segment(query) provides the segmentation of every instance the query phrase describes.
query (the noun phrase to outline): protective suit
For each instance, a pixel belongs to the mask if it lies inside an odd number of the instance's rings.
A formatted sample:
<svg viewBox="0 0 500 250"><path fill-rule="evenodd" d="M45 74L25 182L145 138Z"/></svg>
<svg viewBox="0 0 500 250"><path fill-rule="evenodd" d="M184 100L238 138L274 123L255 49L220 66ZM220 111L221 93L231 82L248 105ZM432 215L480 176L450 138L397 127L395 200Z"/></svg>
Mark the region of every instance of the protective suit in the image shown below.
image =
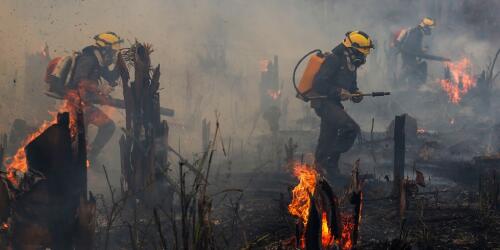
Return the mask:
<svg viewBox="0 0 500 250"><path fill-rule="evenodd" d="M350 98L353 102L360 102L363 96L353 96L352 94L360 93L357 84L357 68L364 64L366 56L373 47L371 39L364 33L355 31L358 33L351 32L346 35L346 40L333 49L331 54L326 55L325 59L314 79L313 84L313 91L326 98L310 101L317 115L321 118L320 133L315 154L316 165L326 170L327 174L331 176L339 173L339 168L338 164L341 153L348 151L352 146L356 138L360 131L360 127L346 112L341 102ZM367 50L361 50L356 47L363 49L369 48Z"/></svg>
<svg viewBox="0 0 500 250"><path fill-rule="evenodd" d="M91 161L95 159L102 149L111 138L116 128L115 124L103 111L93 104L92 100L99 100L98 103L105 103L110 90L117 85L117 81L120 76L116 61L118 51L112 47L121 42L118 36L113 33L109 32L100 34L95 37L96 41L96 45L92 45L84 48L76 60L72 78L68 85L68 93L65 98L70 102L83 102L83 108L84 118L87 128L90 123L98 128L98 130L94 140L90 145L89 157ZM106 80L110 85L102 87L105 83L101 82L101 78ZM79 98L75 98L71 93L78 93Z"/></svg>

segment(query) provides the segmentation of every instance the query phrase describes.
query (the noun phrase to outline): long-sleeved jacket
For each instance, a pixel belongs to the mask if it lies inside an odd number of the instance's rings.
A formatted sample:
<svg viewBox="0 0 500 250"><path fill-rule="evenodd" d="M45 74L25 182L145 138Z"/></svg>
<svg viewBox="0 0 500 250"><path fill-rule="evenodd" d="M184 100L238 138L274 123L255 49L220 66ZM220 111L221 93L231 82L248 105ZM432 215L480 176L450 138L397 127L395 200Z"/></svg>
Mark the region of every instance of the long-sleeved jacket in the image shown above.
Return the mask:
<svg viewBox="0 0 500 250"><path fill-rule="evenodd" d="M321 66L313 81L313 90L320 95L329 97L327 99L336 103L340 104L340 96L339 98L340 89L344 89L352 93L358 90L357 83L357 78L356 67L349 64L345 46L341 44L332 50L331 54L326 55L325 60Z"/></svg>
<svg viewBox="0 0 500 250"><path fill-rule="evenodd" d="M406 35L400 46L400 49L402 57L403 63L407 65L412 65L417 62L417 58L422 57L425 55L423 48L423 36L424 36L423 32L418 26L409 30Z"/></svg>
<svg viewBox="0 0 500 250"><path fill-rule="evenodd" d="M429 54L424 50L423 41L425 35L423 30L419 27L414 27L408 31L404 38L399 46L400 51L402 55L403 63L407 65L411 65L416 63L418 59L423 59L441 61L448 61L448 58Z"/></svg>
<svg viewBox="0 0 500 250"><path fill-rule="evenodd" d="M114 85L119 76L118 70L109 71L102 63L103 59L101 54L96 46L88 46L82 50L82 53L78 56L71 80L69 84L70 88L76 88L80 82L83 81L95 82L96 85L99 78L102 77L108 81L112 85Z"/></svg>

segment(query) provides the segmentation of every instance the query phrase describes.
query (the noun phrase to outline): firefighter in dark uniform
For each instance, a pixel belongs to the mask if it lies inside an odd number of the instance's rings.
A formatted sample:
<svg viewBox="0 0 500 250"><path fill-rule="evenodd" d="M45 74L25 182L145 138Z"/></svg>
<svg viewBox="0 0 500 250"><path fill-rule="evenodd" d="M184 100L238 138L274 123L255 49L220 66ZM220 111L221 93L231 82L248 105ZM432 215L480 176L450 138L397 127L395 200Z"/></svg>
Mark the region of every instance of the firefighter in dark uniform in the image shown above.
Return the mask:
<svg viewBox="0 0 500 250"><path fill-rule="evenodd" d="M423 45L424 36L431 35L431 30L435 27L435 23L433 19L427 17L422 19L421 23L417 26L401 33L397 39L397 45L401 54L402 62L402 74L400 78L403 82L411 85L423 83L427 80L427 62L423 59L438 60L446 60L443 58L426 54L426 50Z"/></svg>
<svg viewBox="0 0 500 250"><path fill-rule="evenodd" d="M324 61L315 77L313 81L313 90L321 96L326 96L325 99L312 100L312 105L317 115L321 118L320 133L315 155L316 165L326 171L329 176L334 176L339 173L339 168L338 164L341 153L348 151L352 146L360 130L358 125L345 111L341 101L351 100L356 103L361 102L363 98L357 86L357 69L366 62L366 57L374 47L372 40L367 34L361 31L347 32L344 41L332 50L331 54L327 54Z"/></svg>
<svg viewBox="0 0 500 250"><path fill-rule="evenodd" d="M89 157L91 161L95 159L99 153L111 138L115 130L115 124L104 112L94 105L92 100L97 100L98 103L105 103L107 98L113 87L117 86L117 81L120 75L117 65L118 54L122 41L119 36L112 32L107 32L94 36L96 44L84 48L76 60L73 75L68 85L69 93L78 93L79 99L75 100L75 95L66 94L66 99L71 102L82 101L83 105L84 119L87 126L91 124L97 127L98 130L94 140L90 145ZM105 79L107 83L103 83L101 79Z"/></svg>

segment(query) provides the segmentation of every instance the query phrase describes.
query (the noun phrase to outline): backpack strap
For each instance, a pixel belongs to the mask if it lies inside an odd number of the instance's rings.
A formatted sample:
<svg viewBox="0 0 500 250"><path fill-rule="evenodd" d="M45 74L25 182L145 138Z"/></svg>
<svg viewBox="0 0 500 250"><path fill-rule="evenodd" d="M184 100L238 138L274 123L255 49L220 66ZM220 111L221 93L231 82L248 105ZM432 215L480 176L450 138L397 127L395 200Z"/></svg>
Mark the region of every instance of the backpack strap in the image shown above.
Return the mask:
<svg viewBox="0 0 500 250"><path fill-rule="evenodd" d="M64 86L67 86L72 80L72 79L76 65L76 64L78 57L82 54L79 52L73 52L71 56L71 63L70 70L69 70L65 80L64 81Z"/></svg>

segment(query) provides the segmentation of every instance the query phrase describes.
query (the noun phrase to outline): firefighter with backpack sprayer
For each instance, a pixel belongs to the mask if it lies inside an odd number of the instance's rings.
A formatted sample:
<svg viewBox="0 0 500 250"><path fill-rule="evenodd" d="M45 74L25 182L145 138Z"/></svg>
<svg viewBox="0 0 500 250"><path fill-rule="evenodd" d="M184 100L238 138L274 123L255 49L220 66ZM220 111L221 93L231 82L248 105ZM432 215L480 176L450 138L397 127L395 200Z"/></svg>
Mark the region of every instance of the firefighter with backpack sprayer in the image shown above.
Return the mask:
<svg viewBox="0 0 500 250"><path fill-rule="evenodd" d="M432 30L436 25L435 21L429 17L425 17L421 21L419 25L410 29L405 29L398 33L394 41L394 45L401 54L402 64L401 73L399 80L411 86L418 86L418 85L426 82L427 78L427 62L424 60L445 61L451 61L447 58L428 54L423 45L424 36L431 36Z"/></svg>
<svg viewBox="0 0 500 250"><path fill-rule="evenodd" d="M304 56L295 67L293 75L293 82L297 92L297 97L305 101L310 101L317 115L321 118L320 133L315 154L315 163L319 169L324 169L330 180L339 174L339 163L340 155L351 148L360 131L359 125L347 114L341 102L349 100L358 103L362 101L364 96L380 96L389 95L389 92L375 92L368 94L363 94L357 87L357 69L366 62L366 58L374 47L372 39L365 33L361 31L351 31L346 33L344 40L329 53L323 53L319 50L313 50ZM295 82L295 76L298 66L307 56L311 56L298 86Z"/></svg>
<svg viewBox="0 0 500 250"><path fill-rule="evenodd" d="M53 59L49 64L45 80L49 85L51 96L55 94L75 105L81 101L83 104L83 110L86 126L90 124L96 126L98 130L93 142L90 145L89 157L91 161L95 160L102 149L112 137L116 127L114 122L100 109L94 105L95 99L106 99L117 84L122 68L126 67L119 53L120 47L123 41L118 35L112 32L106 32L94 36L95 44L86 47L80 52L76 52L71 56L61 57ZM100 103L105 103L107 100L100 100ZM106 83L100 79L104 79Z"/></svg>

